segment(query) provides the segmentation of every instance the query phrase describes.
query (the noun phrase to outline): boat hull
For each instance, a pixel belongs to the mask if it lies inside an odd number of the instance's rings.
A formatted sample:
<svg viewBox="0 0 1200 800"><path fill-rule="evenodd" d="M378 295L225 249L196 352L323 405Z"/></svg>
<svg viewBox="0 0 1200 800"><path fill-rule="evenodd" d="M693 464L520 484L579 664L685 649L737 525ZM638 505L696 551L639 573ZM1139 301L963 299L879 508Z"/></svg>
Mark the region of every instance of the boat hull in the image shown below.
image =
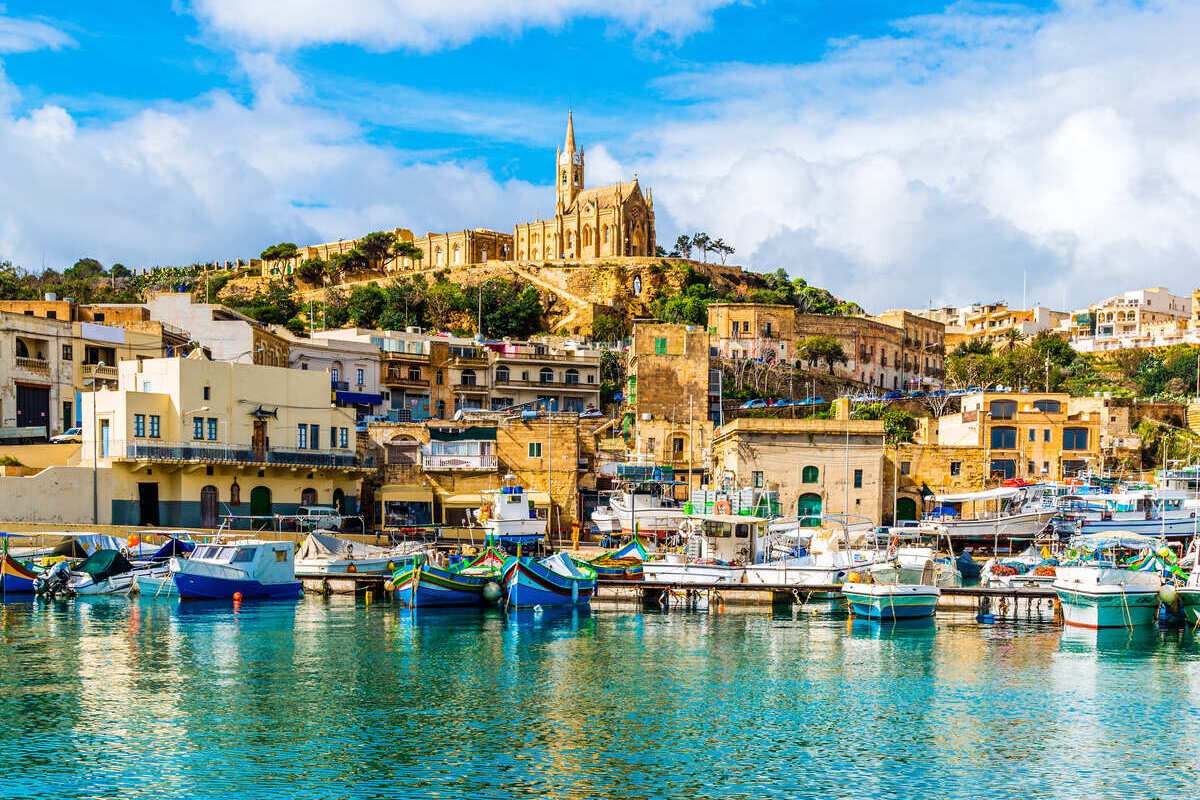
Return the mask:
<svg viewBox="0 0 1200 800"><path fill-rule="evenodd" d="M25 567L6 553L0 559L0 594L35 594L34 582L39 574Z"/></svg>
<svg viewBox="0 0 1200 800"><path fill-rule="evenodd" d="M311 577L349 577L355 575L373 575L384 574L395 568L397 557L388 557L349 559L342 558L332 559L296 559L295 564L295 571L298 576Z"/></svg>
<svg viewBox="0 0 1200 800"><path fill-rule="evenodd" d="M1189 626L1193 628L1200 623L1200 587L1194 587L1190 586L1177 589L1177 594L1179 601L1181 610L1185 616L1186 621Z"/></svg>
<svg viewBox="0 0 1200 800"><path fill-rule="evenodd" d="M846 584L841 588L852 614L869 619L890 620L915 619L934 616L941 591L935 586L903 584Z"/></svg>
<svg viewBox="0 0 1200 800"><path fill-rule="evenodd" d="M518 607L588 605L595 588L595 577L571 578L553 571L536 560L528 557L510 559L505 565L503 572L503 584L508 605Z"/></svg>
<svg viewBox="0 0 1200 800"><path fill-rule="evenodd" d="M994 518L970 520L939 519L926 522L945 532L956 545L992 545L996 540L1005 541L1015 538L1022 539L1030 538L1042 531L1051 521L1055 515L1055 511L1047 511L1028 512Z"/></svg>
<svg viewBox="0 0 1200 800"><path fill-rule="evenodd" d="M1173 537L1192 537L1197 531L1198 523L1196 518L1188 516L1181 516L1164 519L1124 519L1098 520L1086 519L1078 522L1078 533L1083 534L1091 534L1111 532L1129 532L1156 537L1160 536Z"/></svg>
<svg viewBox="0 0 1200 800"><path fill-rule="evenodd" d="M139 594L147 597L178 596L178 592L172 578L168 573L160 576L145 575L136 577L134 583Z"/></svg>
<svg viewBox="0 0 1200 800"><path fill-rule="evenodd" d="M243 599L299 598L302 584L298 581L265 584L255 580L243 580L178 572L173 575L173 581L180 599L232 599L235 594L239 593Z"/></svg>
<svg viewBox="0 0 1200 800"><path fill-rule="evenodd" d="M396 572L392 580L395 598L402 604L409 607L458 606L480 605L484 603L484 590L488 583L494 583L499 591L499 576L466 575L431 565L422 565Z"/></svg>
<svg viewBox="0 0 1200 800"><path fill-rule="evenodd" d="M656 562L643 563L643 580L652 583L687 584L700 584L743 583L745 575L745 568L738 566L709 564Z"/></svg>
<svg viewBox="0 0 1200 800"><path fill-rule="evenodd" d="M1120 628L1152 625L1156 622L1160 603L1157 592L1140 590L1101 592L1064 588L1056 584L1055 589L1062 604L1064 624L1077 627L1092 628Z"/></svg>

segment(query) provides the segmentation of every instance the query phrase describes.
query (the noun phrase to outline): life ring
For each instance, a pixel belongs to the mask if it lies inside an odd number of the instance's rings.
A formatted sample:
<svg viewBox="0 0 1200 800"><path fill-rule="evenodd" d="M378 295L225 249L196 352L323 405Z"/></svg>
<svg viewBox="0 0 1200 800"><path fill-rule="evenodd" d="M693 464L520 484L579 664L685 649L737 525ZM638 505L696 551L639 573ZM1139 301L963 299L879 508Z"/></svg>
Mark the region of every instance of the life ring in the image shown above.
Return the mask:
<svg viewBox="0 0 1200 800"><path fill-rule="evenodd" d="M732 513L732 507L728 500L721 499L716 501L713 508L714 514L721 515L728 515Z"/></svg>
<svg viewBox="0 0 1200 800"><path fill-rule="evenodd" d="M893 534L890 538L888 550L888 557L890 558L895 557L898 549L899 537L897 534Z"/></svg>

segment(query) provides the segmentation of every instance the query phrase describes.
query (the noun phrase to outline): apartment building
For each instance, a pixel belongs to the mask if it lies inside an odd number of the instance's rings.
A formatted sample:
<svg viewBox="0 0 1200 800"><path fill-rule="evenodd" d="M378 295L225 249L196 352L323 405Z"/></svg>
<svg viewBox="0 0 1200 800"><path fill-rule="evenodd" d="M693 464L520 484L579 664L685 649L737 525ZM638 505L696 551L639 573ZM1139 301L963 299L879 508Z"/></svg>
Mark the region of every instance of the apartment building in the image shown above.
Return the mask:
<svg viewBox="0 0 1200 800"><path fill-rule="evenodd" d="M492 385L490 405L493 410L528 404L551 412L581 412L589 408L598 408L600 403L600 350L573 343L555 344L537 341L507 342L486 344L489 353Z"/></svg>
<svg viewBox="0 0 1200 800"><path fill-rule="evenodd" d="M790 305L749 303L713 303L708 306L708 330L711 345L721 358L743 358L767 361L790 361L795 359L796 335L796 308Z"/></svg>
<svg viewBox="0 0 1200 800"><path fill-rule="evenodd" d="M1082 352L1100 352L1126 349L1169 346L1190 341L1200 341L1191 323L1198 313L1193 307L1197 295L1187 296L1174 295L1166 287L1153 287L1126 292L1103 300L1073 314L1063 325L1073 348Z"/></svg>
<svg viewBox="0 0 1200 800"><path fill-rule="evenodd" d="M161 293L142 305L149 310L152 319L169 323L187 331L193 340L208 349L213 360L281 367L287 367L289 363L288 341L261 323L224 306L194 302L189 293Z"/></svg>
<svg viewBox="0 0 1200 800"><path fill-rule="evenodd" d="M886 391L903 391L940 386L944 377L945 329L943 324L906 311L889 311L874 317L860 316L842 317L823 315L799 314L796 318L796 335L799 343L812 336L830 336L838 341L847 357L847 362L833 364L833 375ZM823 367L822 363L809 365L814 368Z"/></svg>

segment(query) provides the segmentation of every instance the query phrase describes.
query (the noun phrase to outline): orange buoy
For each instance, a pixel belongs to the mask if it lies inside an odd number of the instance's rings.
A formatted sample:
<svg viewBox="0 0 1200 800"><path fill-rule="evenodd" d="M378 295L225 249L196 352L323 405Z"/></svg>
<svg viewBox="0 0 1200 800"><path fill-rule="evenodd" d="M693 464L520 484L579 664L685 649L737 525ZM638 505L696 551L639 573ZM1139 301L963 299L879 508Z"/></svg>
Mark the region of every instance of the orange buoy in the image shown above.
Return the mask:
<svg viewBox="0 0 1200 800"><path fill-rule="evenodd" d="M140 546L140 538L137 534L133 534L128 537L127 542L128 547L133 548Z"/></svg>
<svg viewBox="0 0 1200 800"><path fill-rule="evenodd" d="M239 603L243 600L243 596L241 592L235 592L232 597L233 601Z"/></svg>
<svg viewBox="0 0 1200 800"><path fill-rule="evenodd" d="M350 563L347 567L347 572L350 573L356 573L357 569L355 565Z"/></svg>

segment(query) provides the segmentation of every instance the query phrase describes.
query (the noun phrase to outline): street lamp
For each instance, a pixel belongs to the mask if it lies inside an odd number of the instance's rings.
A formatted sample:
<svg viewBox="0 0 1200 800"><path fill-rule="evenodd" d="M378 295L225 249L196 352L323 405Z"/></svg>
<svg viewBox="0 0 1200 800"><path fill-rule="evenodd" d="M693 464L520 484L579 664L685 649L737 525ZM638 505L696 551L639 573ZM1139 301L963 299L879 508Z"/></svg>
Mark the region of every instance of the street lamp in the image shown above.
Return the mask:
<svg viewBox="0 0 1200 800"><path fill-rule="evenodd" d="M92 397L93 411L92 415L93 459L92 479L93 487L93 524L98 526L98 431L97 421L96 394L98 383L98 371L107 365L102 360L94 365L92 383Z"/></svg>

